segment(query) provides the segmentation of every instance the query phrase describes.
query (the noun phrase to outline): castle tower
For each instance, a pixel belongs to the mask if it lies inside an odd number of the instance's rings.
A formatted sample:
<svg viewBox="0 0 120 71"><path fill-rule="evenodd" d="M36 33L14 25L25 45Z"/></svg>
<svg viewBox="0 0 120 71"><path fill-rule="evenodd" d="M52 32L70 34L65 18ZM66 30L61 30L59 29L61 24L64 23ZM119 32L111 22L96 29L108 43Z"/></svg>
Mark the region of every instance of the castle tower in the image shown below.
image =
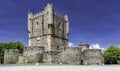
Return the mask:
<svg viewBox="0 0 120 71"><path fill-rule="evenodd" d="M29 40L29 46L41 46L45 47L45 50L48 51L53 51L58 49L62 46L68 46L68 38L69 28L69 24L67 15L63 16L53 10L53 8L52 4L47 4L47 5L44 10L38 13L34 14L30 12L28 14L28 24Z"/></svg>

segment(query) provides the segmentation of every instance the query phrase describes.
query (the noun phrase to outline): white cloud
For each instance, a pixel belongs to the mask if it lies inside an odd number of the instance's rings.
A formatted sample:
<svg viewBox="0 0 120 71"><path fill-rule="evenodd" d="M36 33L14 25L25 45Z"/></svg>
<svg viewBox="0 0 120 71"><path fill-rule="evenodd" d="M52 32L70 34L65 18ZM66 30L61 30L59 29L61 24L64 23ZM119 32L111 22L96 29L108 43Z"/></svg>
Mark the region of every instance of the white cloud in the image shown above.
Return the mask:
<svg viewBox="0 0 120 71"><path fill-rule="evenodd" d="M106 48L101 48L102 51L106 50L104 49Z"/></svg>
<svg viewBox="0 0 120 71"><path fill-rule="evenodd" d="M94 44L92 44L89 46L93 49L101 49L98 43Z"/></svg>
<svg viewBox="0 0 120 71"><path fill-rule="evenodd" d="M70 41L68 45L70 46L74 46L75 45L71 42Z"/></svg>
<svg viewBox="0 0 120 71"><path fill-rule="evenodd" d="M92 49L91 45L90 47L89 45L89 49Z"/></svg>
<svg viewBox="0 0 120 71"><path fill-rule="evenodd" d="M117 46L120 48L120 45Z"/></svg>
<svg viewBox="0 0 120 71"><path fill-rule="evenodd" d="M91 44L89 48L92 49L101 49L103 52L105 49L106 48L101 48L99 44L97 43L95 44Z"/></svg>

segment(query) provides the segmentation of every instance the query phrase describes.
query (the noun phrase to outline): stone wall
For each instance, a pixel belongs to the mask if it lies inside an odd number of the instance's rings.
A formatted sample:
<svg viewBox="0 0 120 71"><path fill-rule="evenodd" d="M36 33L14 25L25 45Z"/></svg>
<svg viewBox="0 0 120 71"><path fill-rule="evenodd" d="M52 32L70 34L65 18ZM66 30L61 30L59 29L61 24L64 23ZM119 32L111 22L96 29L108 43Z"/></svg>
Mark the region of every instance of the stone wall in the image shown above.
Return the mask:
<svg viewBox="0 0 120 71"><path fill-rule="evenodd" d="M59 58L60 56L59 57L60 52L58 51L46 51L44 54L44 55L43 59L44 63L53 64L59 64L60 62Z"/></svg>
<svg viewBox="0 0 120 71"><path fill-rule="evenodd" d="M4 60L5 64L16 63L14 64L19 63L19 64L32 63L39 63L54 64L61 64L59 63L66 64L76 64L83 65L81 64L88 65L96 64L101 65L102 63L102 57L101 50L99 49L87 49L83 51L82 52L82 47L78 46L79 47L67 47L61 46L58 50L54 51L45 51L45 48L41 46L32 46L25 48L25 49L23 53L24 54L20 54L18 50L14 50L10 49L11 50L6 50L4 56Z"/></svg>
<svg viewBox="0 0 120 71"><path fill-rule="evenodd" d="M48 49L48 41L47 43L48 39L48 36L41 36L43 37L33 38L28 40L32 42L31 45L34 46L41 46L45 47L46 52Z"/></svg>
<svg viewBox="0 0 120 71"><path fill-rule="evenodd" d="M45 47L45 51L53 51L57 50L58 47L63 46L68 46L68 35L69 31L68 27L69 25L68 18L67 16L63 16L54 11L52 5L50 4L48 4L43 11L42 11L38 13L34 14L30 12L29 14L28 12L28 24L29 40L29 46L41 46Z"/></svg>
<svg viewBox="0 0 120 71"><path fill-rule="evenodd" d="M100 49L90 49L88 50L84 50L84 64L90 65L94 64L101 65L102 63L102 54Z"/></svg>
<svg viewBox="0 0 120 71"><path fill-rule="evenodd" d="M61 64L59 63L66 64L83 64L81 63L82 55L81 48L77 47L72 48L64 47L60 47L63 48L56 51L46 51L44 54L44 55L43 59L44 63L48 63L53 64L51 63L56 64Z"/></svg>
<svg viewBox="0 0 120 71"><path fill-rule="evenodd" d="M60 59L63 64L81 64L82 55L81 48L75 47L73 48L68 48L61 52L60 55Z"/></svg>
<svg viewBox="0 0 120 71"><path fill-rule="evenodd" d="M53 26L52 31L53 33L51 37L52 41L51 40L52 44L51 43L52 47L51 50L58 50L56 49L61 47L59 46L66 46L64 47L68 46L68 34L67 30L68 24L67 26L68 20L68 18L66 21L67 16L65 19L65 17L60 15L59 13L55 12L53 12Z"/></svg>
<svg viewBox="0 0 120 71"><path fill-rule="evenodd" d="M31 47L33 46L29 47L27 47L24 52L23 55L19 58L19 62L20 64L23 63L34 63L38 62L40 62L38 63L43 62L43 57L45 49L44 47L35 46Z"/></svg>
<svg viewBox="0 0 120 71"><path fill-rule="evenodd" d="M21 54L20 54L18 49L13 49L15 50L12 49L8 49L10 50L5 50L4 55L4 64L16 64L18 61L20 55L21 57Z"/></svg>

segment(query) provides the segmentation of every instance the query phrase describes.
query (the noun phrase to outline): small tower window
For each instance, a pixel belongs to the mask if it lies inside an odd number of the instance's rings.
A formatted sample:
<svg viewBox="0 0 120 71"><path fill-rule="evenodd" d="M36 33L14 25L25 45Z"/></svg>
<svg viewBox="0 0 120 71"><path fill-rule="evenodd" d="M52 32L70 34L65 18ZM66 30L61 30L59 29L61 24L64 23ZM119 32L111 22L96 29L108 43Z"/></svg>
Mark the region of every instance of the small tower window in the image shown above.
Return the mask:
<svg viewBox="0 0 120 71"><path fill-rule="evenodd" d="M38 26L39 22L36 23L36 28L38 28Z"/></svg>
<svg viewBox="0 0 120 71"><path fill-rule="evenodd" d="M60 30L62 28L62 24L60 23L58 23L58 29Z"/></svg>
<svg viewBox="0 0 120 71"><path fill-rule="evenodd" d="M48 24L48 28L52 28L53 26L53 24Z"/></svg>

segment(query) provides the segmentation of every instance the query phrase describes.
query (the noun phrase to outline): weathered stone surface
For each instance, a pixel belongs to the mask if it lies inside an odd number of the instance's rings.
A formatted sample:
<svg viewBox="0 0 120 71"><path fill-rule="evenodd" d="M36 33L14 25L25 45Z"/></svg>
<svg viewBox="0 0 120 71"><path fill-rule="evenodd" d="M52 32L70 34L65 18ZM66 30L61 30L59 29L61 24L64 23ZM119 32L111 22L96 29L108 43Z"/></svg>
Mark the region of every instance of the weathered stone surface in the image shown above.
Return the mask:
<svg viewBox="0 0 120 71"><path fill-rule="evenodd" d="M43 58L44 52L45 51L44 47L35 46L33 47L27 47L24 52L22 57L21 55L19 58L19 62L17 63L21 63L19 64L24 63L30 63L43 62Z"/></svg>
<svg viewBox="0 0 120 71"><path fill-rule="evenodd" d="M77 48L76 47L72 48L68 48L61 52L60 61L61 59L62 64L81 64L82 55L81 48Z"/></svg>
<svg viewBox="0 0 120 71"><path fill-rule="evenodd" d="M29 39L29 46L41 46L45 47L45 49L46 51L57 50L58 47L63 46L68 46L68 31L69 33L68 28L68 18L67 16L63 16L54 11L51 4L48 4L43 11L36 14L28 13L28 23Z"/></svg>
<svg viewBox="0 0 120 71"><path fill-rule="evenodd" d="M90 50L85 50L84 53L84 64L90 65L93 64L101 65L102 63L102 54L100 49L88 49Z"/></svg>
<svg viewBox="0 0 120 71"><path fill-rule="evenodd" d="M17 63L20 55L21 55L17 49L13 50L14 49L8 49L10 50L5 50L4 55L4 64L13 64Z"/></svg>
<svg viewBox="0 0 120 71"><path fill-rule="evenodd" d="M69 23L68 18L65 14L65 16L61 16L61 15L54 11L51 4L48 4L42 12L36 14L28 13L28 23L29 41L29 45L24 51L21 55L18 51L19 50L6 50L4 54L4 61L6 64L13 63L17 63L21 64L26 63L42 63L53 64L51 63L58 64L81 64L79 65L85 64L89 64L87 65L94 64L102 64L102 57L101 50L99 49L89 49L89 45L87 44L80 44L80 46L70 48L69 46L68 48L68 41L69 27Z"/></svg>

